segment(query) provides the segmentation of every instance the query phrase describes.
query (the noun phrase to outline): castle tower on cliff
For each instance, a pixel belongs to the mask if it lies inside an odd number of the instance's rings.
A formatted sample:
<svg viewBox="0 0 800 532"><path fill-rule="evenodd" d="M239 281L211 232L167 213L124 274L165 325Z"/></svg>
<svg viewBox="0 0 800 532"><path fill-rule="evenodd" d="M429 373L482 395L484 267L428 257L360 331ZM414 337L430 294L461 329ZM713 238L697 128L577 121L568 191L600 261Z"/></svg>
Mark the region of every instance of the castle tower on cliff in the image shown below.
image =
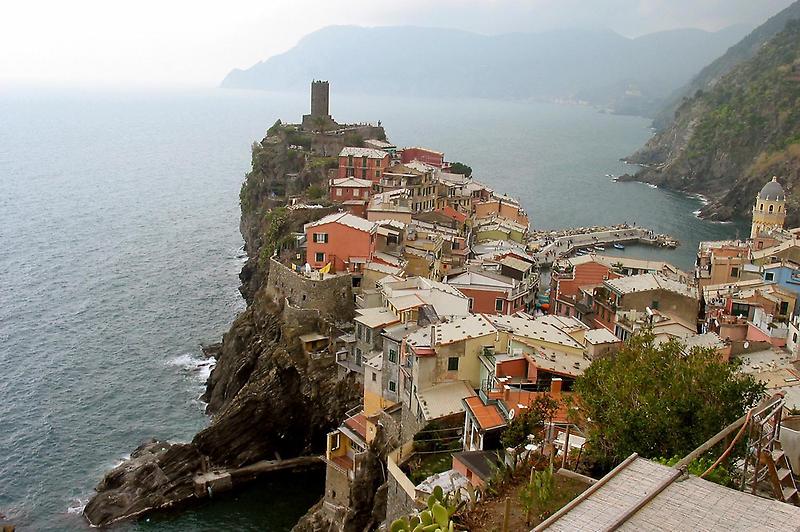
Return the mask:
<svg viewBox="0 0 800 532"><path fill-rule="evenodd" d="M783 229L786 216L786 196L783 188L777 180L777 177L773 177L771 181L766 184L757 195L753 210L751 233L751 238L756 238L761 232L772 229Z"/></svg>
<svg viewBox="0 0 800 532"><path fill-rule="evenodd" d="M315 80L311 82L311 103L310 114L303 115L302 128L306 130L317 130L329 128L336 124L330 115L329 106L329 81Z"/></svg>

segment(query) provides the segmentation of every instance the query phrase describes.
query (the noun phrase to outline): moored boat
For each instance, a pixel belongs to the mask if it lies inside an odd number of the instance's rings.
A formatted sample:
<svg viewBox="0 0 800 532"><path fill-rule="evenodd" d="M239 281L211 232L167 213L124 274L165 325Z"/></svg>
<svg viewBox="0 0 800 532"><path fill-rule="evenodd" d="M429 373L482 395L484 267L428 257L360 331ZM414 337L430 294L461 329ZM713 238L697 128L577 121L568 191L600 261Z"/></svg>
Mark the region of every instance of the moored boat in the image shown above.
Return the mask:
<svg viewBox="0 0 800 532"><path fill-rule="evenodd" d="M625 246L623 244L619 243L614 243L613 246L616 249L620 250L624 250L625 248Z"/></svg>

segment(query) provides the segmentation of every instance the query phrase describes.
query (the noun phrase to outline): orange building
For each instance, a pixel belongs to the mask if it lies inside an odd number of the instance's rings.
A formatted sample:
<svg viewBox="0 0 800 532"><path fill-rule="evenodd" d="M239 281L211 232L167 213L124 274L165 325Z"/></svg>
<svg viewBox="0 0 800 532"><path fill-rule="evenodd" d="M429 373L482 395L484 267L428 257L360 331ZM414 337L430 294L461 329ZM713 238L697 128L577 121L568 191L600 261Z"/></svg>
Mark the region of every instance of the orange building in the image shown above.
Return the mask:
<svg viewBox="0 0 800 532"><path fill-rule="evenodd" d="M488 218L503 218L514 222L527 228L529 225L529 220L528 216L517 202L511 198L503 197L494 197L486 201L473 202L474 212L475 219Z"/></svg>
<svg viewBox="0 0 800 532"><path fill-rule="evenodd" d="M557 315L579 317L591 310L587 308L579 308L581 300L581 287L588 287L602 284L604 280L617 278L621 276L613 271L610 265L603 261L595 260L592 256L588 255L583 257L577 257L569 261L564 265L554 268L551 275L551 297L553 313Z"/></svg>
<svg viewBox="0 0 800 532"><path fill-rule="evenodd" d="M391 159L389 153L384 151L370 148L346 147L342 149L339 155L338 178L354 177L369 180L373 182L379 182L384 172L389 166Z"/></svg>
<svg viewBox="0 0 800 532"><path fill-rule="evenodd" d="M375 251L377 224L358 217L346 212L338 212L325 217L304 227L307 242L306 261L312 268L319 269L331 263L332 272L360 272Z"/></svg>

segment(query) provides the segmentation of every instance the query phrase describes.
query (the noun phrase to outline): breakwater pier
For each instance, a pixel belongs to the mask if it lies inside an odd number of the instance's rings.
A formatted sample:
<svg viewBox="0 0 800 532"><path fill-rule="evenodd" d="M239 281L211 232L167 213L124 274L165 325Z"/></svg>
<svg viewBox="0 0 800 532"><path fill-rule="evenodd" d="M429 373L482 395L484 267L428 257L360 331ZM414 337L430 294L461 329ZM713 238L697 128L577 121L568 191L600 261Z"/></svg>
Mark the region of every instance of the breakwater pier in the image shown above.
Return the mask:
<svg viewBox="0 0 800 532"><path fill-rule="evenodd" d="M550 264L581 249L618 244L639 244L663 247L674 248L678 246L679 242L668 235L656 233L650 229L623 224L609 227L590 227L548 231L535 231L531 233L529 240L529 246L536 250L532 254L539 264L544 265Z"/></svg>

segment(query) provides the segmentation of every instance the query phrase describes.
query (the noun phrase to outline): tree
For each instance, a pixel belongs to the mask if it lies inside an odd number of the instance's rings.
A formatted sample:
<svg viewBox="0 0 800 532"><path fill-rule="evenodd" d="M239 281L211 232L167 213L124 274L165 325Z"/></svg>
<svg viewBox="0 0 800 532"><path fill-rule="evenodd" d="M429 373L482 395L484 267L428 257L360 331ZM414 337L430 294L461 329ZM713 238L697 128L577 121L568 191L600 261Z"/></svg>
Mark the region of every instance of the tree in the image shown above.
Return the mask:
<svg viewBox="0 0 800 532"><path fill-rule="evenodd" d="M310 186L307 190L307 196L312 200L319 200L325 196L325 190L318 185L315 184Z"/></svg>
<svg viewBox="0 0 800 532"><path fill-rule="evenodd" d="M684 354L684 345L674 339L657 345L652 331L644 331L628 340L615 356L594 361L575 384L575 390L580 398L582 411L588 423L588 453L604 470L609 468L634 452L648 458L684 456L742 415L763 397L765 388L751 376L738 373L737 365L724 362L713 349L694 348L688 355Z"/></svg>
<svg viewBox="0 0 800 532"><path fill-rule="evenodd" d="M557 409L558 405L556 401L547 395L540 395L525 409L521 409L503 432L501 436L501 442L504 448L512 448L518 450L528 443L528 435L534 435L534 441L540 443L544 440L541 435L545 423L551 421Z"/></svg>
<svg viewBox="0 0 800 532"><path fill-rule="evenodd" d="M449 170L453 173L465 175L466 177L470 177L472 174L472 168L464 163L458 162L452 162Z"/></svg>

